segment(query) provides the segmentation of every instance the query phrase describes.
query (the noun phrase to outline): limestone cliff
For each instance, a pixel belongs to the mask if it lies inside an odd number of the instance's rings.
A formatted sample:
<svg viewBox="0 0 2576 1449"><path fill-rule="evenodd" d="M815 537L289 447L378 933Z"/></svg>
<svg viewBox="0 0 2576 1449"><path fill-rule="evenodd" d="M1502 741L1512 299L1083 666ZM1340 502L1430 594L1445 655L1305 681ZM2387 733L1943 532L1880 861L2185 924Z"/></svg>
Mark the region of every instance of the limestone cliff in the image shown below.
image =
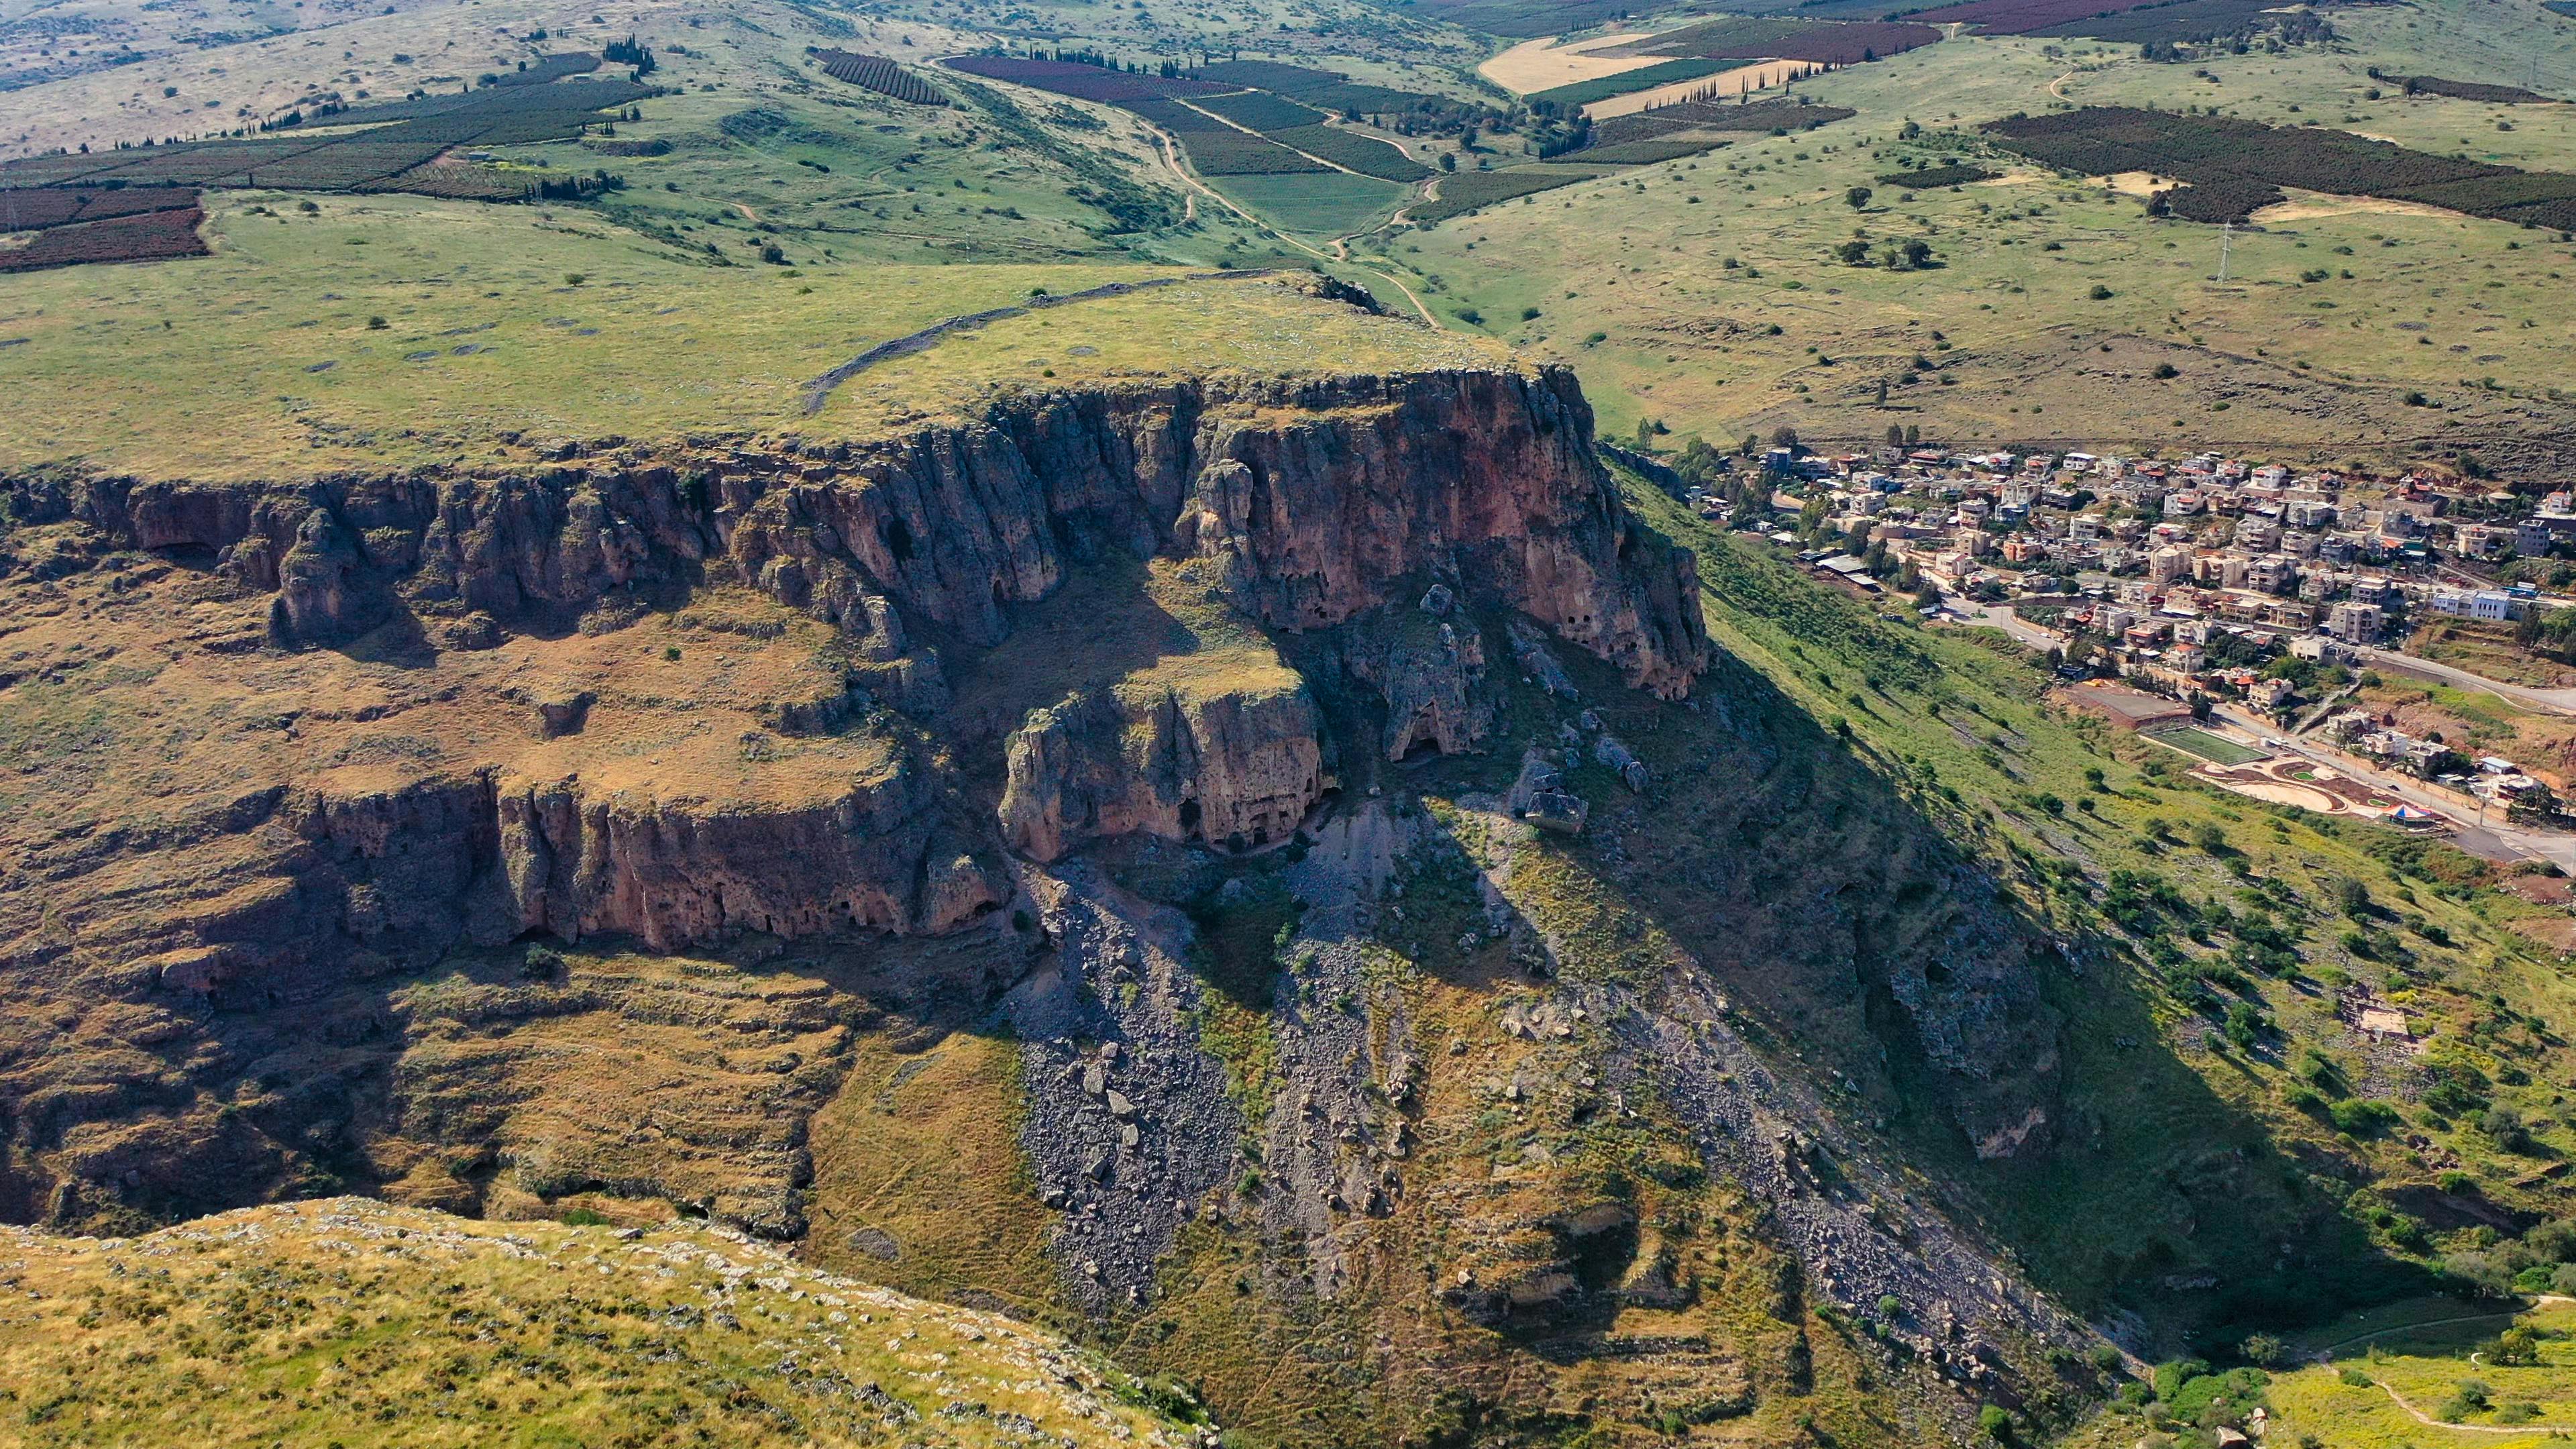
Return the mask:
<svg viewBox="0 0 2576 1449"><path fill-rule="evenodd" d="M1544 370L1150 384L1024 398L864 444L745 439L648 448L612 442L481 469L336 476L276 486L53 473L0 479L0 701L12 711L0 856L0 985L83 1020L142 1006L192 1021L295 1019L303 1004L523 937L628 939L655 953L767 937L941 936L1011 900L1007 853L1053 860L1092 837L1135 832L1249 848L1288 837L1335 783L1323 710L1274 645L1297 634L1348 635L1324 652L1402 713L1387 750L1483 748L1481 615L1530 621L1659 695L1685 691L1706 659L1691 559L1630 517L1592 454L1590 416L1570 373ZM250 1058L214 1048L206 1025L155 1027L146 1094L87 1091L60 1032L0 1045L0 1123L23 1151L0 1175L0 1216L35 1211L80 1133L166 1114L161 1164L222 1161L231 1199L258 1197L316 1147L212 1114ZM1150 579L1111 641L1039 668L1028 624L1080 581ZM1436 578L1459 613L1435 623L1413 606Z"/></svg>
<svg viewBox="0 0 2576 1449"><path fill-rule="evenodd" d="M1082 838L1144 830L1169 838L1258 847L1291 834L1326 785L1320 717L1304 689L1273 687L1202 693L1095 690L1034 713L1007 741L1007 781L998 812L1009 844L1038 860L1054 860Z"/></svg>

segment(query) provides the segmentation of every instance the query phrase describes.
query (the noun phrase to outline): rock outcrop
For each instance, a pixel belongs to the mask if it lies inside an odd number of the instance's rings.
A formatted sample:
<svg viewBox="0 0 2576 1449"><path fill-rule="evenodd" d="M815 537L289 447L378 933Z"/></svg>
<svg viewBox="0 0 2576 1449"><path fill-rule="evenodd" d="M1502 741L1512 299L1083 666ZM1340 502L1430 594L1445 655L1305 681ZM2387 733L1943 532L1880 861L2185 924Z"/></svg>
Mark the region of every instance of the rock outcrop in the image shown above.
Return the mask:
<svg viewBox="0 0 2576 1449"><path fill-rule="evenodd" d="M1335 782L1324 708L1278 646L1294 634L1388 702L1384 752L1482 750L1492 727L1483 635L1499 614L1591 653L1659 695L1685 691L1706 660L1691 559L1630 517L1592 453L1591 417L1569 372L1551 370L1149 384L1030 398L871 443L557 447L516 467L335 476L278 486L48 474L0 480L0 617L11 625L1 687L50 725L9 736L11 793L0 831L0 987L83 1014L143 1008L191 1023L276 1015L285 1032L305 1005L537 934L560 944L612 936L663 954L765 936L942 938L1013 900L1007 853L1053 861L1092 837L1136 832L1247 849L1287 839ZM87 1123L156 1112L193 1146L155 1160L219 1165L231 1200L251 1199L354 1130L336 1108L277 1132L215 1111L245 1065L198 1025L171 1025L131 1075L151 1087L90 1092L50 1029L0 1047L0 1116L36 1163ZM1133 650L957 706L957 684L1019 669L1014 632L1071 580L1125 579L1140 565L1165 591L1134 612ZM5 1168L0 1215L45 1197L50 1169Z"/></svg>
<svg viewBox="0 0 2576 1449"><path fill-rule="evenodd" d="M1265 845L1290 834L1320 796L1328 781L1320 715L1305 690L1272 687L1199 694L1170 689L1133 698L1113 690L1092 691L1035 713L1007 741L1007 781L998 812L1008 844L1041 861L1053 861L1082 838L1144 830L1173 839L1196 839L1237 848Z"/></svg>
<svg viewBox="0 0 2576 1449"><path fill-rule="evenodd" d="M565 624L731 580L844 629L879 664L911 656L906 619L966 646L991 646L1007 635L1006 607L1045 598L1081 560L1114 554L1199 556L1221 564L1230 600L1268 627L1327 628L1404 595L1405 581L1433 571L1459 581L1469 603L1521 612L1625 671L1630 684L1668 696L1687 689L1706 659L1692 558L1632 518L1592 452L1591 415L1569 370L1144 385L1007 402L981 418L873 443L731 449L674 459L635 450L513 473L358 475L289 488L117 479L10 481L17 517L82 522L127 548L212 554L244 586L276 592L279 643L341 643L402 600L417 614Z"/></svg>

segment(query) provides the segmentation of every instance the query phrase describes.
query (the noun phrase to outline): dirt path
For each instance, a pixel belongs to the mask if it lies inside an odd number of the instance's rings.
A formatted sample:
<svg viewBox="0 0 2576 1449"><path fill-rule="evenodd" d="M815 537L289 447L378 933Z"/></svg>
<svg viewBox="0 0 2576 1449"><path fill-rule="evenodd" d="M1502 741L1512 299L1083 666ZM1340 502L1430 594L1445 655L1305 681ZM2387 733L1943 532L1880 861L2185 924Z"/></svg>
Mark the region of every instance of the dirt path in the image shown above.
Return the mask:
<svg viewBox="0 0 2576 1449"><path fill-rule="evenodd" d="M978 329L998 320L1022 316L1032 311L1171 286L1184 281L1205 280L1239 274L1204 273L1178 277L1150 278L1134 282L1113 282L1082 291L1061 295L1035 294L1026 302L948 318L928 327L875 346L809 382L802 408L808 417L820 411L840 384L879 363L923 351L944 337L962 331Z"/></svg>
<svg viewBox="0 0 2576 1449"><path fill-rule="evenodd" d="M2329 1362L2333 1352L2351 1345L2394 1334L2427 1328L2485 1321L2500 1318L2510 1319L2539 1306L2576 1304L2576 1297L2553 1294L2537 1294L2530 1305L2491 1313L2477 1314L2422 1322L2399 1324L2377 1329L2326 1345L2312 1351L2311 1357L2318 1363Z"/></svg>
<svg viewBox="0 0 2576 1449"><path fill-rule="evenodd" d="M735 202L734 206L745 219L756 224L760 222L760 217L747 203Z"/></svg>
<svg viewBox="0 0 2576 1449"><path fill-rule="evenodd" d="M1360 265L1349 261L1347 243L1351 236L1364 235L1365 231L1333 239L1334 252L1323 251L1279 230L1203 182L1182 163L1180 147L1171 133L1135 117L1156 140L1162 165L1184 188L1185 220L1196 219L1196 198L1203 196L1266 235L1319 260L1341 262L1347 265ZM1362 265L1361 270L1388 283L1402 293L1428 326L1438 329L1441 324L1420 297L1398 277ZM1318 158L1311 158L1342 172L1349 170Z"/></svg>
<svg viewBox="0 0 2576 1449"><path fill-rule="evenodd" d="M2463 1432L2513 1435L2554 1434L2576 1432L2576 1426L2549 1425L2536 1423L2512 1426L2465 1424L2436 1419L2418 1408L2385 1382L2373 1380L2404 1411L2424 1426Z"/></svg>

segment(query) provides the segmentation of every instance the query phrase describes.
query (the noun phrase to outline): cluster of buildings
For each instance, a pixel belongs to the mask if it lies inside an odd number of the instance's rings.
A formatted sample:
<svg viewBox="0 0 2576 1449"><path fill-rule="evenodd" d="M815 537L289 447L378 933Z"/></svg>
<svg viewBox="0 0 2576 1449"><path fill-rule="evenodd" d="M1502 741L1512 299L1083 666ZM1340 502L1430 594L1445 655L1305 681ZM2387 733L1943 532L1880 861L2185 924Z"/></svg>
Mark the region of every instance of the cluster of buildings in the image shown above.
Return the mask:
<svg viewBox="0 0 2576 1449"><path fill-rule="evenodd" d="M2576 544L2576 509L2567 493L2552 493L2534 512L2520 496L2414 475L2361 489L2332 472L2306 473L2209 455L2175 461L2068 454L1953 454L1890 448L1870 454L1810 458L1777 448L1763 462L1779 486L1774 507L1824 513L1814 541L1839 543L1811 560L1857 585L1910 566L1946 591L1981 597L2086 600L2072 621L2137 649L2170 649L2181 672L2211 623L2359 645L2375 642L2411 614L2509 623L2555 603L2530 586L2483 582L2477 567Z"/></svg>
<svg viewBox="0 0 2576 1449"><path fill-rule="evenodd" d="M2464 791L2481 800L2513 807L2555 809L2555 797L2546 783L2529 775L2512 761L2491 754L2470 758L2440 739L2419 738L2395 728L2392 716L2377 716L2355 709L2336 712L2323 722L2323 733L2346 751L2375 760L2384 767Z"/></svg>

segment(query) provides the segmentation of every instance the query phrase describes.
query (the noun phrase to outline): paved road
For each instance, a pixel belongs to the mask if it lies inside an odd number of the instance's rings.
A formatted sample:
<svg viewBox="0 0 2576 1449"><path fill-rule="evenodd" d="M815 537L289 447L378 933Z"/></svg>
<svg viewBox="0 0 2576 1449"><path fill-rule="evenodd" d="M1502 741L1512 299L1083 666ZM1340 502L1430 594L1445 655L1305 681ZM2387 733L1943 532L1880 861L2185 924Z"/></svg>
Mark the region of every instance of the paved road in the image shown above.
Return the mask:
<svg viewBox="0 0 2576 1449"><path fill-rule="evenodd" d="M2576 715L2576 689L2546 689L2508 684L2452 666L2388 650L2365 648L2360 651L2366 662L2384 669L2420 676L2468 689L2484 691L2528 708L2564 715Z"/></svg>
<svg viewBox="0 0 2576 1449"><path fill-rule="evenodd" d="M2000 629L2027 647L2043 652L2065 644L2063 636L2020 620L2009 608L1996 609L1971 600L1963 595L1945 594L1943 600L1944 608L1971 623Z"/></svg>

